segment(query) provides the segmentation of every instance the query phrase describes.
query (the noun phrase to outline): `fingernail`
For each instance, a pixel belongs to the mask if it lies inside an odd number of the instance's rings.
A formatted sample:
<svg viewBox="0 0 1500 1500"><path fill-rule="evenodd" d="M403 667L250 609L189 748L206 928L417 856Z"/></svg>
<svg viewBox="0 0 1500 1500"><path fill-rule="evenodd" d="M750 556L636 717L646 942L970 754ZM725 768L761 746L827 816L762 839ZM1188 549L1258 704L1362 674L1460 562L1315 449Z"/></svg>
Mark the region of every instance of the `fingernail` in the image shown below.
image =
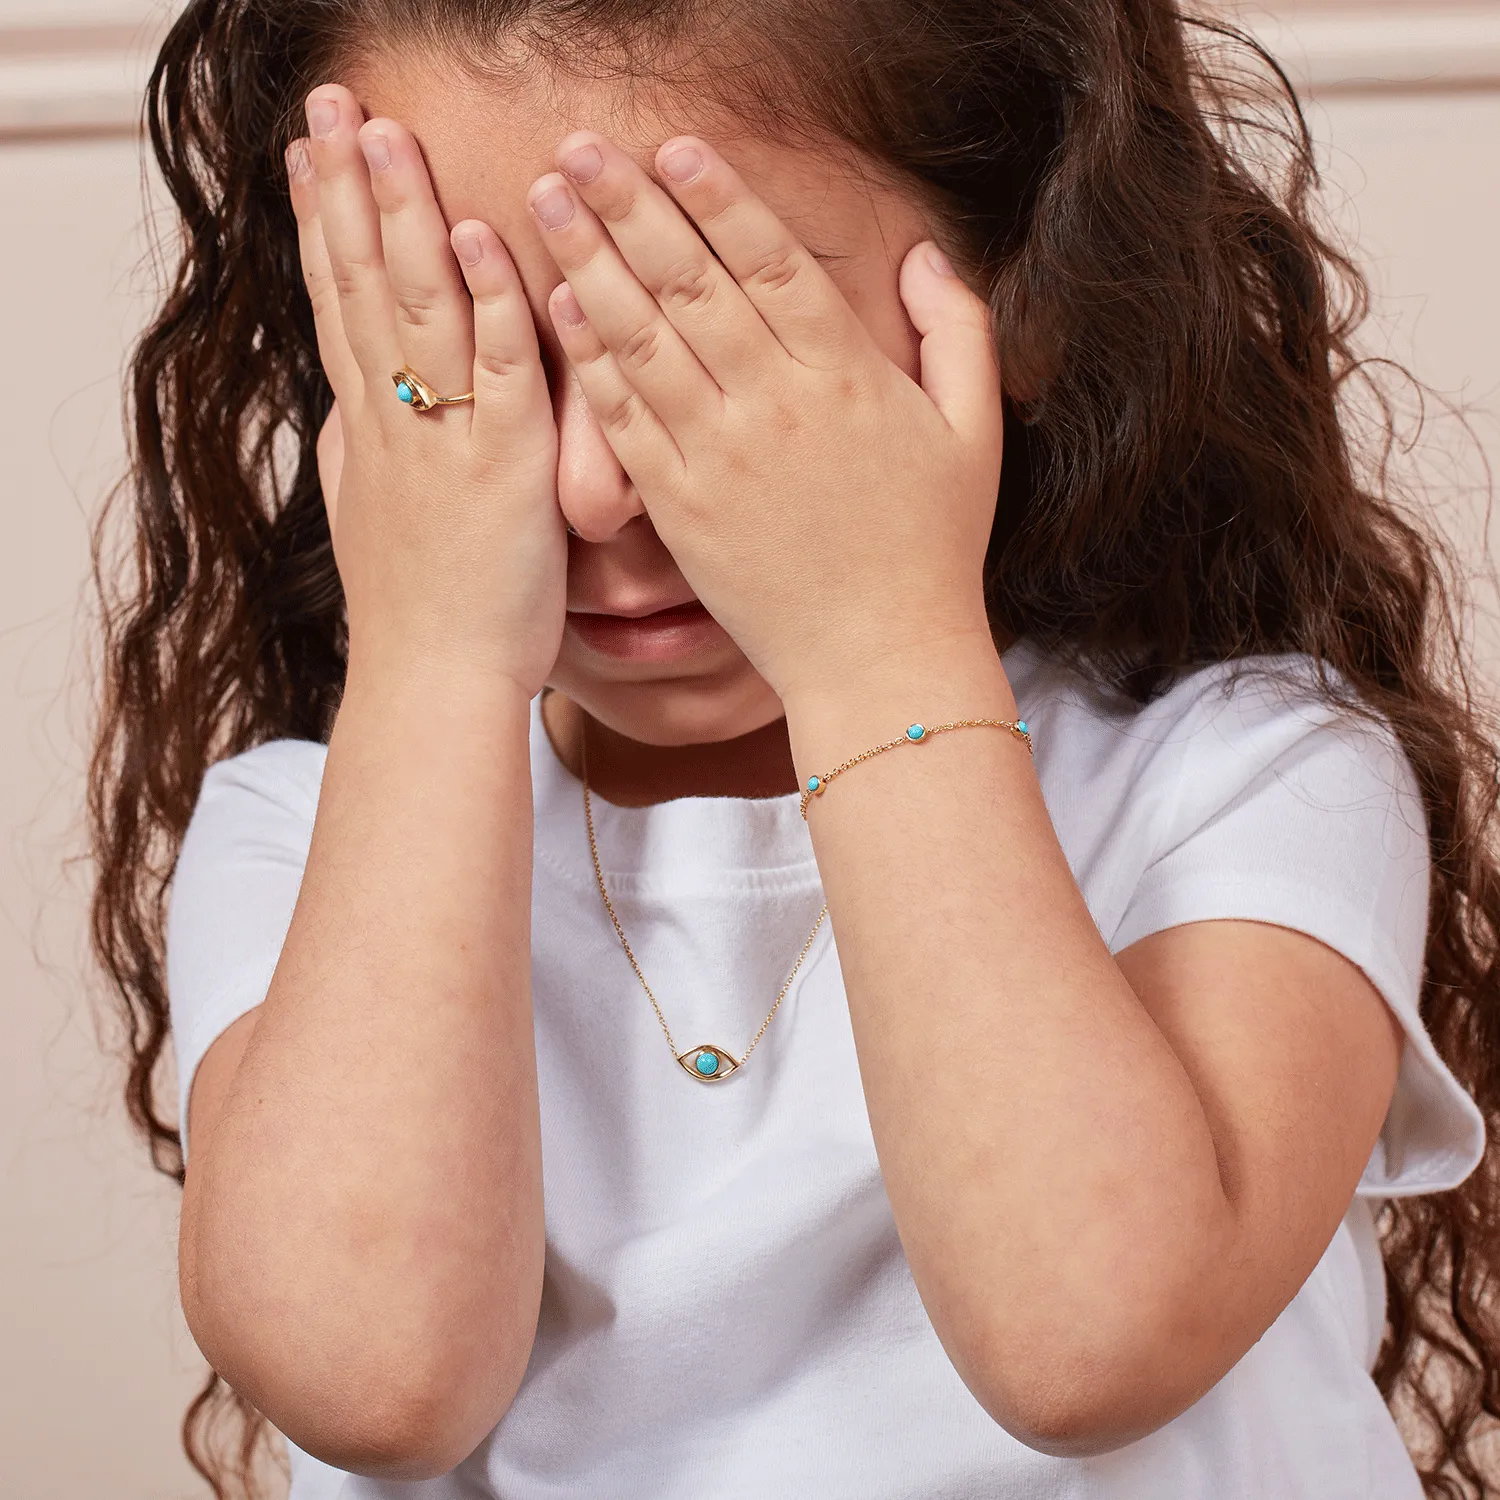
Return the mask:
<svg viewBox="0 0 1500 1500"><path fill-rule="evenodd" d="M586 318L571 288L567 283L563 283L558 293L554 294L553 306L558 320L567 326L576 328L584 325Z"/></svg>
<svg viewBox="0 0 1500 1500"><path fill-rule="evenodd" d="M335 100L325 97L316 97L309 100L307 106L307 116L312 135L319 139L327 139L333 132L337 126L339 118L339 106Z"/></svg>
<svg viewBox="0 0 1500 1500"><path fill-rule="evenodd" d="M390 165L390 153L388 137L378 134L360 136L360 146L371 170L383 170Z"/></svg>
<svg viewBox="0 0 1500 1500"><path fill-rule="evenodd" d="M703 159L701 153L694 147L680 147L662 158L661 167L663 174L673 181L682 184L691 183L703 170Z"/></svg>
<svg viewBox="0 0 1500 1500"><path fill-rule="evenodd" d="M299 178L306 174L310 167L310 154L307 139L299 138L292 142L286 151L285 156L289 178Z"/></svg>
<svg viewBox="0 0 1500 1500"><path fill-rule="evenodd" d="M956 273L948 257L935 244L927 249L927 258L931 267L938 275L946 277L955 277Z"/></svg>
<svg viewBox="0 0 1500 1500"><path fill-rule="evenodd" d="M574 214L574 204L572 196L566 189L553 186L536 197L531 204L533 212L544 227L549 230L560 230L570 222Z"/></svg>
<svg viewBox="0 0 1500 1500"><path fill-rule="evenodd" d="M602 169L602 155L594 145L586 145L570 153L561 164L562 171L573 180L581 184L586 184L594 180Z"/></svg>
<svg viewBox="0 0 1500 1500"><path fill-rule="evenodd" d="M483 244L479 236L471 233L457 236L454 242L456 251L461 261L466 265L473 266L478 264L483 257Z"/></svg>

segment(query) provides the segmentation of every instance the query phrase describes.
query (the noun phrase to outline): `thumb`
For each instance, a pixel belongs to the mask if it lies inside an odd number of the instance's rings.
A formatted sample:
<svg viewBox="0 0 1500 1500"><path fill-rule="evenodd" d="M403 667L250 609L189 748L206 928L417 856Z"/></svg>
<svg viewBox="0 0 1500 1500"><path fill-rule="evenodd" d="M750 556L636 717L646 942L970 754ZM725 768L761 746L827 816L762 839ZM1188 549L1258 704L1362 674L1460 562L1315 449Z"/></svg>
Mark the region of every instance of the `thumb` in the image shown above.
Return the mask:
<svg viewBox="0 0 1500 1500"><path fill-rule="evenodd" d="M994 350L990 308L960 279L937 244L929 240L914 246L904 259L899 275L899 291L912 323L920 336L921 386L959 436L976 443L998 443L1002 426L1001 380Z"/></svg>

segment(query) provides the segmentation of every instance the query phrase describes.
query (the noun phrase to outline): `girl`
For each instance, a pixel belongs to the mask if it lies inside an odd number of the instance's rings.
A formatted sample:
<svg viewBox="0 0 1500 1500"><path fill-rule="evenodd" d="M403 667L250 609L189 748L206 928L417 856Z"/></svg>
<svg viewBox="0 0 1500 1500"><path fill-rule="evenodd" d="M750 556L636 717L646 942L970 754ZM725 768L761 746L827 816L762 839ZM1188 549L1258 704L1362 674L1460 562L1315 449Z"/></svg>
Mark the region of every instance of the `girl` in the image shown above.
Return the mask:
<svg viewBox="0 0 1500 1500"><path fill-rule="evenodd" d="M756 6L635 0L195 0L165 43L148 118L184 230L177 280L135 359L134 572L109 621L109 696L95 771L99 948L136 1025L130 1101L168 1171L185 1159L180 1282L189 1326L253 1425L231 1454L214 1447L215 1385L189 1418L190 1451L224 1496L245 1480L262 1418L288 1437L293 1497L1010 1497L1403 1500L1478 1482L1475 1426L1496 1403L1500 1342L1484 1294L1500 1260L1486 1123L1500 1103L1493 752L1442 651L1449 615L1435 547L1362 473L1338 419L1359 283L1311 227L1309 146L1293 111L1279 185L1208 40L1166 0L793 0ZM169 1014L177 1064L181 1157L157 1092Z"/></svg>

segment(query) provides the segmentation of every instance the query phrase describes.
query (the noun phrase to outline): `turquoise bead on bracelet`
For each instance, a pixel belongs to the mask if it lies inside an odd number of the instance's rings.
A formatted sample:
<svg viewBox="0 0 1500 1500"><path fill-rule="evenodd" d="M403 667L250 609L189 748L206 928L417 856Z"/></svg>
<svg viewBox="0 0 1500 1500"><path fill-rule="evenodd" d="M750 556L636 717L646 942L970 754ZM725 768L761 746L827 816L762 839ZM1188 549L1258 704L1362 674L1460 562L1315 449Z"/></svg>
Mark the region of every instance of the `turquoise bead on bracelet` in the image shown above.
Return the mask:
<svg viewBox="0 0 1500 1500"><path fill-rule="evenodd" d="M1025 720L968 719L928 726L920 722L911 723L900 737L868 749L826 773L812 775L807 778L800 802L801 815L806 821L808 805L814 797L822 795L831 781L845 771L867 759L905 744L919 744L938 734L959 728L980 727L993 727L1005 730L1025 743L1029 753L1034 753L1029 727Z"/></svg>

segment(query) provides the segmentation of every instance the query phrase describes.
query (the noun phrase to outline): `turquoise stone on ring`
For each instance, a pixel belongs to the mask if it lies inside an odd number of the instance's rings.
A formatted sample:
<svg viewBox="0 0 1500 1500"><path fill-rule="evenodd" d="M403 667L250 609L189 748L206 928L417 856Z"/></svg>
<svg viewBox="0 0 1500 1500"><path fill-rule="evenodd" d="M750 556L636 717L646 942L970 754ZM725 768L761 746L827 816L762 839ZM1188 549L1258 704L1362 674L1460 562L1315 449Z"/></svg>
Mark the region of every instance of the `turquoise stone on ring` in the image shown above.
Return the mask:
<svg viewBox="0 0 1500 1500"><path fill-rule="evenodd" d="M918 722L908 727L906 731L906 736L910 741L915 742L922 740L927 732L924 726Z"/></svg>
<svg viewBox="0 0 1500 1500"><path fill-rule="evenodd" d="M704 1050L699 1052L695 1062L695 1066L698 1072L706 1077L710 1077L717 1073L720 1065L718 1057L710 1051Z"/></svg>
<svg viewBox="0 0 1500 1500"><path fill-rule="evenodd" d="M397 387L396 393L400 401L409 405L414 401L414 392L412 388L409 384L402 382Z"/></svg>

